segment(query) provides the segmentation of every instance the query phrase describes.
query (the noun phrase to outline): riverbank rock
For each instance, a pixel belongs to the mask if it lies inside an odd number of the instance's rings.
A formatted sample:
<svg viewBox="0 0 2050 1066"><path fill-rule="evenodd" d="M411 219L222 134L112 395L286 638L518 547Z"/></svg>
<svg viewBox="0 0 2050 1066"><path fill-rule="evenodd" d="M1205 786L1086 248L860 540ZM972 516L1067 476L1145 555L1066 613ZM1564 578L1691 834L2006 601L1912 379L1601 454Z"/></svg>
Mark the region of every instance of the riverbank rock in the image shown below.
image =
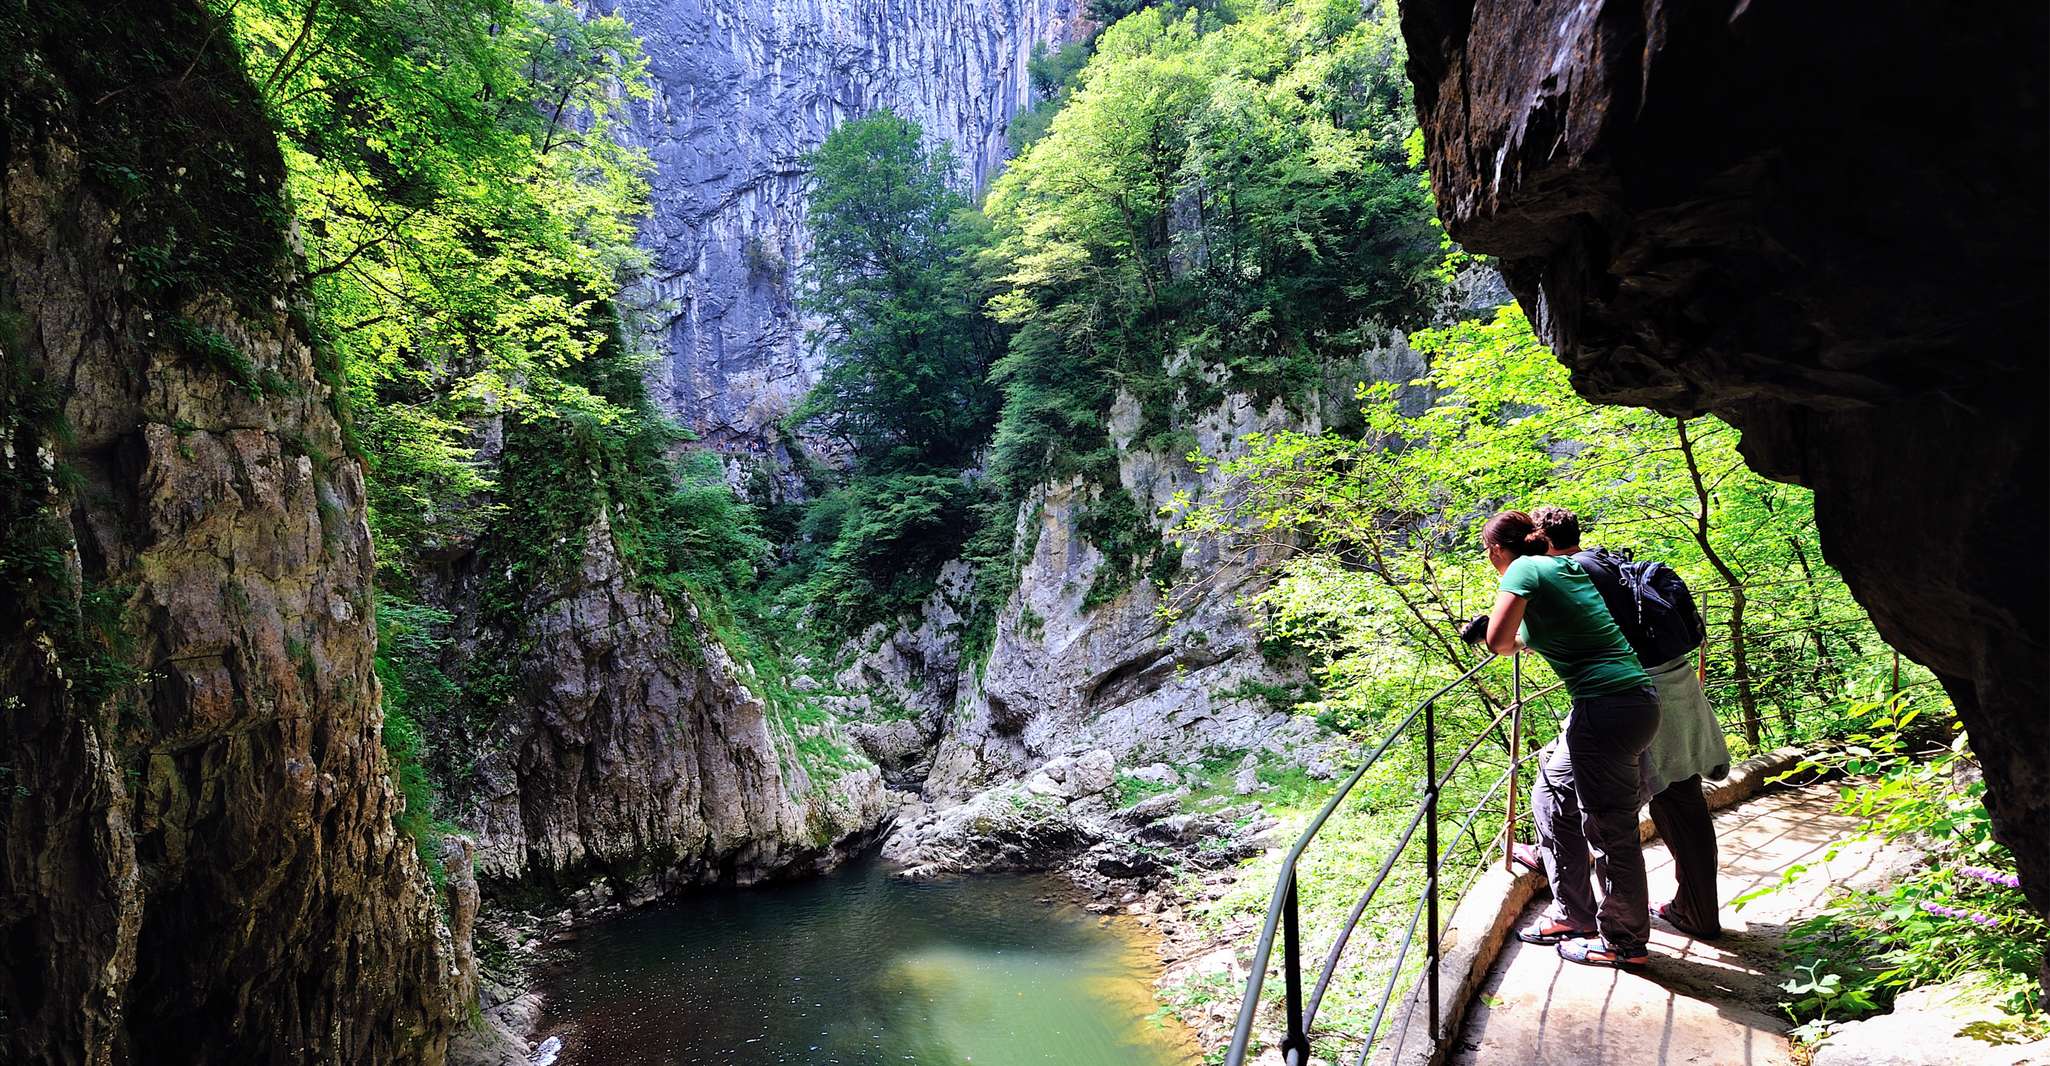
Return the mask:
<svg viewBox="0 0 2050 1066"><path fill-rule="evenodd" d="M603 512L586 532L577 568L565 579L529 590L521 617L513 698L497 706L495 720L449 741L473 753L474 772L449 792L461 823L476 835L478 874L491 887L543 883L585 893L577 905L583 914L712 881L745 883L830 866L875 831L886 809L882 777L829 722L778 724L749 683L749 671L706 629L689 600L674 601L636 585ZM458 619L453 644L488 654L508 637L476 628L483 559L472 556L454 565L432 592ZM807 740L845 753L831 764L801 758ZM468 668L487 671L497 665L485 660Z"/></svg>
<svg viewBox="0 0 2050 1066"><path fill-rule="evenodd" d="M1116 782L1115 761L1110 751L1099 749L1076 756L1062 756L1049 761L1025 780L1024 785L1027 791L1060 799L1071 803L1098 796L1108 791Z"/></svg>
<svg viewBox="0 0 2050 1066"><path fill-rule="evenodd" d="M1078 816L1065 801L1049 794L1014 785L992 789L968 801L938 809L924 808L903 819L884 845L883 857L902 864L918 876L981 871L1050 869L1103 838L1100 828Z"/></svg>

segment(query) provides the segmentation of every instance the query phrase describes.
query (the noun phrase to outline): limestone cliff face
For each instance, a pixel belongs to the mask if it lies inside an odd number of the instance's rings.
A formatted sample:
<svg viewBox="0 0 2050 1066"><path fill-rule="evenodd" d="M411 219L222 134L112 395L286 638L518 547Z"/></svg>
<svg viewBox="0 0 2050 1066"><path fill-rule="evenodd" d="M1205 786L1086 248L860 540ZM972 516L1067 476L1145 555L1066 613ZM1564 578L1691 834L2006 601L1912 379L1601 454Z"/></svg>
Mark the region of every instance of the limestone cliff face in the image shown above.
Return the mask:
<svg viewBox="0 0 2050 1066"><path fill-rule="evenodd" d="M1402 19L1441 217L1466 248L1498 256L1510 285L1588 397L1688 414L1711 410L1742 429L1746 459L1763 473L1814 487L1823 547L1888 640L1941 676L1984 764L1996 834L2014 851L2033 902L2050 912L2050 624L2041 608L2046 574L2046 372L2046 215L2045 12L2039 7L1981 20L1932 3L1762 5L1713 0L1499 3L1409 0Z"/></svg>
<svg viewBox="0 0 2050 1066"><path fill-rule="evenodd" d="M965 716L942 737L926 790L937 797L958 796L1003 779L1020 777L1049 758L1106 748L1124 765L1200 758L1207 752L1257 747L1287 723L1290 717L1246 685L1286 686L1300 680L1298 669L1265 660L1240 599L1264 586L1276 551L1233 551L1211 540L1185 546L1178 571L1165 593L1174 615L1163 617L1163 591L1144 577L1111 601L1089 608L1084 603L1107 558L1082 530L1082 515L1101 490L1079 482L1046 486L1021 510L1019 544L1031 547L1016 591L1000 616L994 646L964 705ZM1166 524L1156 514L1179 490L1210 503L1227 488L1215 474L1199 472L1178 455L1164 455L1137 445L1138 406L1122 396L1112 415L1112 436L1120 451L1120 483L1156 527ZM1188 422L1199 449L1222 460L1243 452L1246 433L1288 428L1316 431L1318 420L1240 396Z"/></svg>
<svg viewBox="0 0 2050 1066"><path fill-rule="evenodd" d="M1016 588L999 612L993 644L981 662L964 657L959 643L968 596L966 568L949 571L917 620L886 634L880 628L859 642L864 651L834 678L844 714L865 721L852 728L866 750L893 772L894 782L942 808L1030 775L1048 765L1095 753L1127 769L1162 760L1180 765L1259 748L1261 759L1300 765L1322 776L1342 767L1345 747L1271 697L1306 680L1299 663L1272 660L1263 652L1244 600L1264 587L1282 550L1203 540L1179 546L1179 561L1165 587L1143 574L1110 599L1093 603L1090 591L1110 560L1087 532L1087 514L1110 488L1076 480L1041 487L1020 509L1016 541L1023 558ZM1172 421L1196 449L1222 462L1245 453L1248 434L1286 430L1318 432L1328 417L1343 417L1357 380L1409 381L1422 371L1421 358L1391 329L1386 344L1356 365L1333 368L1329 403L1312 398L1299 409L1235 393L1207 412L1173 412ZM1111 438L1120 455L1118 484L1150 527L1164 532L1173 520L1159 514L1180 492L1202 503L1230 506L1235 487L1214 463L1200 469L1186 460L1187 444L1171 453L1136 439L1143 420L1136 402L1121 396L1111 411ZM1469 302L1490 303L1500 293L1491 276L1472 290Z"/></svg>
<svg viewBox="0 0 2050 1066"><path fill-rule="evenodd" d="M382 745L362 467L346 454L329 387L291 309L277 148L231 50L201 48L210 27L197 4L132 5L116 17L41 12L36 24L0 23L0 319L0 518L0 783L0 1059L36 1063L438 1062L463 998L452 943L412 844L393 829L398 804Z"/></svg>
<svg viewBox="0 0 2050 1066"><path fill-rule="evenodd" d="M665 358L650 379L659 402L713 445L744 453L772 448L775 424L815 382L819 364L804 342L804 325L795 306L795 269L806 251L803 155L820 144L836 124L889 106L955 147L967 181L980 188L996 173L1006 153L1008 120L1031 102L1027 65L1034 43L1067 40L1087 9L1082 0L602 0L597 6L626 15L645 43L656 94L637 114L632 135L652 156L654 213L642 239L655 255L655 271L640 295L656 309Z"/></svg>
<svg viewBox="0 0 2050 1066"><path fill-rule="evenodd" d="M683 618L660 595L634 587L602 513L588 533L571 577L531 591L524 602L517 689L471 742L475 773L457 784L461 822L478 839L477 871L487 884L524 881L580 893L584 904L639 903L680 887L711 882L739 883L826 866L883 819L881 779L875 767L805 767L798 756L799 727L776 722L746 683L744 672L687 607ZM455 646L491 649L503 644L459 628ZM458 586L440 598L463 605L468 591Z"/></svg>

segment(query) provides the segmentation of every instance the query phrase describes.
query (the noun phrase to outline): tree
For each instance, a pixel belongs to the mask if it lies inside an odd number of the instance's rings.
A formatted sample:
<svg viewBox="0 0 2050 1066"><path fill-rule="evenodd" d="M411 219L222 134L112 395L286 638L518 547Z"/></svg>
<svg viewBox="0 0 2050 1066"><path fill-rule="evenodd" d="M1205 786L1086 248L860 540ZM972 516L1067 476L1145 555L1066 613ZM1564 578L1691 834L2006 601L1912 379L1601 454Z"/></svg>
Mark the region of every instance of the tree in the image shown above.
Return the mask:
<svg viewBox="0 0 2050 1066"><path fill-rule="evenodd" d="M1047 477L1115 470L1103 424L1121 390L1141 405L1146 440L1165 444L1179 412L1207 411L1231 390L1306 405L1332 365L1342 365L1382 339L1388 326L1418 320L1434 297L1438 252L1428 198L1403 143L1412 128L1399 35L1392 12L1325 0L1296 0L1267 7L1226 4L1142 9L1105 30L1050 129L995 181L987 202L1006 288L990 306L1015 332L994 373L1006 396L992 454L992 473L1014 494Z"/></svg>
<svg viewBox="0 0 2050 1066"><path fill-rule="evenodd" d="M644 255L633 244L637 219L645 209L645 157L616 140L612 126L627 101L647 93L640 46L619 16L583 17L568 4L547 0L221 0L216 17L234 30L283 144L292 203L306 250L313 328L370 467L371 522L384 579L402 581L419 550L476 533L492 513L482 502L491 480L470 461L470 431L479 417L548 418L574 411L616 421L626 413L564 377L564 368L592 357L611 340L616 321L609 303Z"/></svg>
<svg viewBox="0 0 2050 1066"><path fill-rule="evenodd" d="M1764 743L1761 703L1777 702L1782 740L1799 735L1795 707L1837 701L1848 683L1874 679L1882 663L1867 650L1882 647L1841 582L1812 564L1818 553L1810 494L1757 476L1740 461L1734 428L1712 418L1677 420L1639 409L1592 405L1572 392L1566 370L1535 337L1521 311L1510 305L1491 317L1415 334L1411 342L1432 361L1423 379L1362 386L1364 433L1358 440L1326 434L1279 433L1252 439L1244 456L1224 463L1238 505L1182 502L1181 536L1218 536L1290 555L1279 582L1259 598L1277 632L1313 649L1325 665L1327 691L1352 721L1369 721L1423 678L1455 673L1472 659L1449 635L1492 600L1494 573L1481 561L1480 522L1495 510L1557 503L1583 516L1583 544L1625 548L1675 566L1698 591L1711 626L1711 695L1734 696L1744 734L1755 747Z"/></svg>
<svg viewBox="0 0 2050 1066"><path fill-rule="evenodd" d="M973 259L986 240L986 227L954 186L957 162L945 143L929 147L916 124L885 109L837 128L807 160L813 184L808 219L815 245L802 267L802 306L826 324L819 336L827 362L818 384L793 416L793 423L814 425L852 444L860 462L872 469L904 470L963 465L985 438L994 415L995 395L985 381L995 335L979 311L985 292Z"/></svg>

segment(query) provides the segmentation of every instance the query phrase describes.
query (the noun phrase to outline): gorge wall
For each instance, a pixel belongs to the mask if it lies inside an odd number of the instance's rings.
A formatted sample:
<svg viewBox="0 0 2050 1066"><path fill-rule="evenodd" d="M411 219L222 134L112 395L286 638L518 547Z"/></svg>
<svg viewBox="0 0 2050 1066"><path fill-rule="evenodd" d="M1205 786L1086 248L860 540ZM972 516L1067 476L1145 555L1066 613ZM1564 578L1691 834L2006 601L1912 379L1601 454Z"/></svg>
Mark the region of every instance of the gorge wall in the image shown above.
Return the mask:
<svg viewBox="0 0 2050 1066"><path fill-rule="evenodd" d="M1402 7L1413 81L1440 213L1455 240L1499 259L1511 287L1588 398L1689 415L1710 410L1742 429L1746 459L1760 472L1813 487L1824 549L1891 643L1935 671L1956 703L1985 771L1996 833L2018 859L2031 900L2050 912L2050 625L2041 607L2046 589L2046 352L2045 13L2039 8L1980 19L1931 3L1762 5L1722 0L1671 0L1650 4L1409 0Z"/></svg>
<svg viewBox="0 0 2050 1066"><path fill-rule="evenodd" d="M645 42L655 93L636 113L632 138L652 156L654 213L642 239L655 256L654 274L641 289L664 353L650 384L661 404L713 446L738 454L774 452L778 422L815 382L820 358L808 349L795 299L795 268L806 251L803 158L840 122L887 106L953 146L971 186L981 189L1005 159L1009 119L1032 102L1028 62L1035 44L1057 45L1083 32L1085 0L799 0L606 0L598 6L626 15Z"/></svg>
<svg viewBox="0 0 2050 1066"><path fill-rule="evenodd" d="M766 706L752 665L735 659L689 606L640 586L603 510L551 548L550 575L514 592L513 610L492 611L487 587L517 529L446 547L420 577L428 601L449 613L449 674L468 690L491 694L437 736L456 820L478 840L477 871L488 887L541 886L591 909L641 902L685 884L752 881L827 865L886 819L880 776L829 718L794 721L788 709ZM887 106L954 145L967 181L980 188L1005 158L1009 118L1032 102L1027 65L1035 44L1060 42L1079 29L1076 0L930 0L846 5L665 2L598 4L627 16L649 55L654 94L636 113L630 140L650 153L653 210L641 238L654 255L656 273L638 288L660 357L648 379L653 401L738 467L787 472L778 422L814 383L820 363L806 346L793 275L806 247L803 157L841 121ZM479 457L490 472L519 463L508 427L490 425L479 436ZM823 748L846 751L847 759L807 760L799 752Z"/></svg>
<svg viewBox="0 0 2050 1066"><path fill-rule="evenodd" d="M851 5L623 1L615 5L646 42L655 94L637 109L632 136L653 158L653 217L642 238L655 256L655 274L638 292L652 316L658 357L649 386L662 406L725 456L741 482L748 470L788 473L780 420L815 383L821 363L795 302L796 270L807 250L804 157L840 122L888 106L954 146L965 182L980 190L1003 166L1009 120L1034 101L1027 64L1035 45L1078 39L1091 29L1079 0L869 0ZM1327 742L1297 727L1272 694L1302 680L1299 665L1266 661L1239 598L1258 587L1267 558L1231 556L1216 544L1189 545L1167 590L1143 577L1101 603L1090 593L1108 560L1083 527L1109 492L1126 492L1149 532L1169 524L1156 513L1178 490L1211 500L1226 479L1139 442L1137 402L1111 416L1120 466L1116 487L1069 481L1042 487L1018 515L1018 586L999 610L991 648L963 650L971 597L968 568L952 564L919 619L870 631L831 662L797 663L803 685L842 718L894 785L947 805L1025 777L1044 762L1105 749L1123 765L1163 758L1192 761L1273 741L1274 755L1324 764ZM1206 409L1175 412L1175 426L1213 456L1234 455L1249 432L1316 428L1345 408L1360 377L1406 380L1421 366L1393 328L1387 346L1363 366L1334 367L1327 396L1296 409L1235 394Z"/></svg>
<svg viewBox="0 0 2050 1066"><path fill-rule="evenodd" d="M399 803L382 746L362 465L348 453L335 409L334 372L312 349L292 289L277 143L232 48L220 47L198 4L42 5L0 14L0 461L0 737L0 1046L9 1062L437 1062L465 999L457 950L413 845L393 827ZM450 919L468 922L460 891Z"/></svg>
<svg viewBox="0 0 2050 1066"><path fill-rule="evenodd" d="M469 653L457 673L471 686L490 670L510 671L503 698L481 701L486 720L460 739L470 763L448 783L460 823L477 840L476 869L487 888L525 883L576 894L581 908L639 904L686 885L748 882L828 864L882 820L883 793L875 767L806 766L798 753L803 740L832 731L830 723L802 727L775 719L750 684L751 667L738 663L705 626L688 600L674 601L636 584L603 511L583 534L565 575L522 590L514 632L490 632L478 602L479 569L493 565L489 552L464 556L430 595L454 610L450 644Z"/></svg>

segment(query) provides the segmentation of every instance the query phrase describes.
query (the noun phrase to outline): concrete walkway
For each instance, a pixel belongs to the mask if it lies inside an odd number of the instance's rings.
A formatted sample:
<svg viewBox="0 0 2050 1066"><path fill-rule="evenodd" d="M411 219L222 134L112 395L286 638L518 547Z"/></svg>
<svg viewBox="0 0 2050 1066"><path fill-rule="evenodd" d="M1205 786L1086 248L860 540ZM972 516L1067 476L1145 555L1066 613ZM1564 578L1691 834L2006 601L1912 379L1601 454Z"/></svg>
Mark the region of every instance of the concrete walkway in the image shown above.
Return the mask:
<svg viewBox="0 0 2050 1066"><path fill-rule="evenodd" d="M1566 963L1551 949L1510 941L1495 962L1449 1061L1470 1066L1682 1066L1786 1066L1794 1062L1779 1011L1780 941L1787 924L1820 908L1835 887L1873 885L1916 860L1912 852L1863 842L1842 847L1832 859L1826 853L1855 829L1855 820L1831 811L1838 794L1832 785L1769 792L1717 814L1725 936L1714 942L1696 941L1654 920L1651 967L1642 977ZM1661 844L1646 847L1653 902L1671 898L1674 885L1670 858ZM1734 897L1778 882L1783 871L1799 865L1808 867L1794 883L1737 911L1727 905ZM1547 899L1541 895L1517 924L1531 921Z"/></svg>

